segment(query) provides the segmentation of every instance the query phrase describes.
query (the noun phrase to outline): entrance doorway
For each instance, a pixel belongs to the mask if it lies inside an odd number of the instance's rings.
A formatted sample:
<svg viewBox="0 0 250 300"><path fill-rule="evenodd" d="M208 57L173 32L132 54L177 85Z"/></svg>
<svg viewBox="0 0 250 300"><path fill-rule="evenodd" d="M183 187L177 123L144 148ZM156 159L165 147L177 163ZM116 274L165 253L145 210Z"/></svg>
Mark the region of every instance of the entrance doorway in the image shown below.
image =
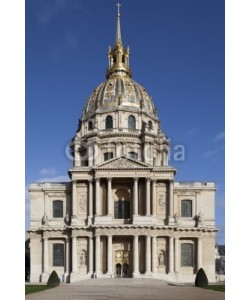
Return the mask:
<svg viewBox="0 0 250 300"><path fill-rule="evenodd" d="M126 264L120 265L122 264L118 263L116 265L116 277L119 278L125 278L129 277L129 265L125 263Z"/></svg>
<svg viewBox="0 0 250 300"><path fill-rule="evenodd" d="M125 278L129 277L129 251L127 250L118 250L120 251L116 251L115 255L116 259L115 263L115 276L118 278Z"/></svg>

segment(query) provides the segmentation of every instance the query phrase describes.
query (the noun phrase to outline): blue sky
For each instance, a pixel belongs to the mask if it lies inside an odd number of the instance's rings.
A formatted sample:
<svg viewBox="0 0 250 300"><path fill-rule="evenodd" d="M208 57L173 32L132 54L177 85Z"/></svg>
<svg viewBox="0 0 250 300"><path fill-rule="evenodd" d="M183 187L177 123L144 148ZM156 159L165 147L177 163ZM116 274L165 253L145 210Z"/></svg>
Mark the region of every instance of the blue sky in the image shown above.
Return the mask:
<svg viewBox="0 0 250 300"><path fill-rule="evenodd" d="M162 129L171 140L172 145L170 165L177 168L176 180L185 181L215 181L217 187L216 198L216 223L220 230L217 236L218 243L224 243L225 203L225 146L225 74L224 55L225 51L224 22L224 0L163 0L147 1L137 0L135 1L121 1L121 22L123 44L130 46L131 54L130 63L133 74L133 79L145 87L156 105ZM25 176L26 186L35 181L61 181L68 180L67 171L72 165L66 154L67 145L75 133L86 100L96 86L105 80L105 72L108 64L107 55L108 45L113 46L115 39L116 15L116 0L26 0L25 33L26 68L25 89ZM185 149L185 161L174 160L176 145L183 145ZM29 202L26 196L26 228L29 223Z"/></svg>

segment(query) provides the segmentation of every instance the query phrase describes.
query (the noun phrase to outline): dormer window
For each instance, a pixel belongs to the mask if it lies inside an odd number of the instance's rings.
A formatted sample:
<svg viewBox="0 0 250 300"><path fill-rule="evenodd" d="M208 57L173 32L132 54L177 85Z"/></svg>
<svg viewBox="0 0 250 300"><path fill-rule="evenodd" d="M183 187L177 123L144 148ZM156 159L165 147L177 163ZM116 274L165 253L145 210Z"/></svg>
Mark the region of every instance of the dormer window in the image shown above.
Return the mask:
<svg viewBox="0 0 250 300"><path fill-rule="evenodd" d="M135 118L133 115L130 115L128 118L128 129L132 130L136 129L136 125Z"/></svg>
<svg viewBox="0 0 250 300"><path fill-rule="evenodd" d="M138 153L132 151L128 153L128 156L133 159L138 159Z"/></svg>
<svg viewBox="0 0 250 300"><path fill-rule="evenodd" d="M93 130L93 122L91 119L88 123L88 130Z"/></svg>
<svg viewBox="0 0 250 300"><path fill-rule="evenodd" d="M105 122L105 128L108 129L112 129L113 127L113 120L112 116L107 116Z"/></svg>

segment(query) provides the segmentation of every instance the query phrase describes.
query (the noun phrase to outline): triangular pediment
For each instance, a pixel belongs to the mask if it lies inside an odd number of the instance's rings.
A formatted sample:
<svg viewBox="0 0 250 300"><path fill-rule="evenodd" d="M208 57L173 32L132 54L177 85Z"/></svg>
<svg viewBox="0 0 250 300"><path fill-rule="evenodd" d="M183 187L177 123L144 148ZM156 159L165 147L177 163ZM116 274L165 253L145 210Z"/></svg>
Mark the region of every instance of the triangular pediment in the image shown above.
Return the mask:
<svg viewBox="0 0 250 300"><path fill-rule="evenodd" d="M148 165L148 164L134 160L124 156L117 158L115 158L100 164L95 168L99 169L139 169L147 169L152 167Z"/></svg>

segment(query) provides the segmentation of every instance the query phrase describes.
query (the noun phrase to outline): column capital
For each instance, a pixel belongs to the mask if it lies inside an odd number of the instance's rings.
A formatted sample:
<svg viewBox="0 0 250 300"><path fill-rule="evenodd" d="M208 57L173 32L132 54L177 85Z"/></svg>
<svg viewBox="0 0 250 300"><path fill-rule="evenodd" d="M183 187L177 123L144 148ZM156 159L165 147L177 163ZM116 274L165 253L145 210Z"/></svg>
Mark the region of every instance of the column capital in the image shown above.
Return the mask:
<svg viewBox="0 0 250 300"><path fill-rule="evenodd" d="M100 177L97 177L93 179L97 182L100 181Z"/></svg>
<svg viewBox="0 0 250 300"><path fill-rule="evenodd" d="M89 183L93 183L93 178L89 179L88 180Z"/></svg>
<svg viewBox="0 0 250 300"><path fill-rule="evenodd" d="M152 179L151 179L153 183L156 183L157 181L158 180L154 178Z"/></svg>
<svg viewBox="0 0 250 300"><path fill-rule="evenodd" d="M107 181L110 182L111 182L113 178L111 177L107 177Z"/></svg>
<svg viewBox="0 0 250 300"><path fill-rule="evenodd" d="M138 181L139 179L139 177L133 177L134 181Z"/></svg>
<svg viewBox="0 0 250 300"><path fill-rule="evenodd" d="M42 238L42 239L47 241L49 239L47 238L49 237L45 236L43 237Z"/></svg>
<svg viewBox="0 0 250 300"><path fill-rule="evenodd" d="M151 181L151 179L152 178L148 177L146 179L147 182Z"/></svg>

